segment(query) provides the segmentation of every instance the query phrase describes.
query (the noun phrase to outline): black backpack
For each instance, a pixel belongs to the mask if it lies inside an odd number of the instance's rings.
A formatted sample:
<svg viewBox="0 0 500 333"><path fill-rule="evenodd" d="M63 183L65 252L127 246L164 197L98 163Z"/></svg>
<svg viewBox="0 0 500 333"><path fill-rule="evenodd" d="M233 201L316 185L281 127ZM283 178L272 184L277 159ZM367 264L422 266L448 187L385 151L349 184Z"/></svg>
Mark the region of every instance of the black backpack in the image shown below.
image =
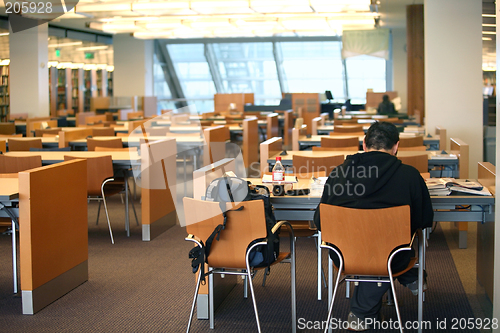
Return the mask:
<svg viewBox="0 0 500 333"><path fill-rule="evenodd" d="M205 198L205 200L210 201L219 202L224 219L222 224L218 225L204 244L204 251L202 252L200 248L196 247L191 250L189 256L192 260L193 273L196 273L200 264L207 260L212 242L219 239L219 235L225 227L227 221L226 214L227 210L226 205L227 202L233 202L238 203L243 201L256 200L262 200L264 204L266 223L267 235L266 239L258 239L252 242L249 247L255 243L265 240L268 245L255 247L249 255L250 266L255 267L269 267L277 258L279 254L279 230L273 234L271 230L276 223L272 205L270 201L270 192L266 186L258 185L252 185L249 181L236 177L221 177L212 181L207 188ZM204 281L203 264L201 272Z"/></svg>

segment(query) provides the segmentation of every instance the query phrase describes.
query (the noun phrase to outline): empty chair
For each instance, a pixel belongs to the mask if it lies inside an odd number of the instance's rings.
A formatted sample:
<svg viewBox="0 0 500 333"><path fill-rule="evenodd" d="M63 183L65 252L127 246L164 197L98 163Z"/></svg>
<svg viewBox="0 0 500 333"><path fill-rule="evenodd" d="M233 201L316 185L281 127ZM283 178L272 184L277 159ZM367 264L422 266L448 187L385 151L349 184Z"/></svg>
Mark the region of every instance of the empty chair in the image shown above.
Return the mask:
<svg viewBox="0 0 500 333"><path fill-rule="evenodd" d="M357 125L357 119L353 119L355 118L351 119L335 119L334 121L334 125L342 125L346 124L351 125Z"/></svg>
<svg viewBox="0 0 500 333"><path fill-rule="evenodd" d="M336 148L341 148L347 150L351 150L355 151L359 150L359 137L355 136L351 137L321 137L321 147Z"/></svg>
<svg viewBox="0 0 500 333"><path fill-rule="evenodd" d="M256 246L267 246L265 239L267 237L266 220L264 209L264 202L259 200L241 202L235 209L228 210L225 227L220 233L220 238L212 243L206 260L211 274L208 275L209 283L209 288L213 288L213 274L230 274L241 275L245 277L245 283L249 283L257 326L257 331L261 332L260 323L251 275L256 272L250 264L249 255ZM185 197L183 199L186 223L187 241L192 241L201 249L205 248L204 243L212 233L217 226L223 223L224 219L218 202L204 201ZM276 262L287 262L291 264L291 294L292 332L296 331L295 275L295 246L293 231L290 226L290 252L280 252ZM189 333L202 274L198 274L196 286L187 329ZM210 327L214 329L214 310L211 306L209 310ZM280 221L272 229L273 234L283 225L289 226L288 222ZM210 304L213 304L214 291L209 289Z"/></svg>
<svg viewBox="0 0 500 333"><path fill-rule="evenodd" d="M423 136L419 136L409 137L400 136L399 141L399 148L404 147L409 147L422 146L424 145L423 140L424 139Z"/></svg>
<svg viewBox="0 0 500 333"><path fill-rule="evenodd" d="M319 157L293 155L293 165L294 173L316 172L320 171L324 171L326 175L329 175L334 168L339 165L343 163L345 158L344 155L338 155Z"/></svg>
<svg viewBox="0 0 500 333"><path fill-rule="evenodd" d="M421 173L425 173L429 172L428 165L428 155L424 154L420 154L422 155L402 156L398 156L398 157L402 162L404 164L410 165L414 167Z"/></svg>
<svg viewBox="0 0 500 333"><path fill-rule="evenodd" d="M106 197L123 192L125 188L125 183L122 181L116 181L113 177L113 162L110 155L106 155L102 156L82 158L87 161L87 193L89 200L98 200L99 204L96 224L98 224L101 204L101 200L103 202L112 244L114 244L114 239L107 207ZM63 160L83 159L80 157L69 156L65 155ZM135 207L132 201L132 205L135 215Z"/></svg>
<svg viewBox="0 0 500 333"><path fill-rule="evenodd" d="M377 209L356 209L330 205L321 203L320 208L321 219L329 222L321 224L322 240L321 248L329 249L336 261L338 271L328 312L327 323L330 320L337 290L340 282L345 281L358 281L362 282L369 281L377 283L390 283L394 302L401 333L404 326L401 320L394 284L394 278L417 266L419 270L418 289L418 321L422 322L423 296L424 241L420 228L412 237L411 232L410 209L409 205ZM422 260L417 263L417 258L413 258L405 269L399 272L392 272L391 266L392 260L396 254L402 251L410 251L416 235L418 239L418 257ZM333 274L329 274L329 286L333 285L332 278ZM329 257L329 273L332 268L332 259ZM329 330L327 325L325 333Z"/></svg>
<svg viewBox="0 0 500 333"><path fill-rule="evenodd" d="M422 145L422 146L403 147L398 147L398 150L401 151L426 151L427 149L427 147Z"/></svg>
<svg viewBox="0 0 500 333"><path fill-rule="evenodd" d="M39 128L41 129L35 129L35 137L42 137L46 135L51 135L55 136L58 135L61 130L60 128L51 128L43 129Z"/></svg>
<svg viewBox="0 0 500 333"><path fill-rule="evenodd" d="M16 130L15 123L13 122L1 122L0 125L0 134L9 135L16 134Z"/></svg>
<svg viewBox="0 0 500 333"><path fill-rule="evenodd" d="M90 151L95 151L95 147L100 146L98 147L117 148L123 148L123 142L121 138L117 137L118 138L108 139L102 139L104 140L89 138L87 140L87 150Z"/></svg>
<svg viewBox="0 0 500 333"><path fill-rule="evenodd" d="M40 138L29 138L23 139L9 138L8 141L8 150L11 151L29 151L31 147L32 148L42 148L42 139Z"/></svg>
<svg viewBox="0 0 500 333"><path fill-rule="evenodd" d="M93 127L92 130L92 135L93 137L106 136L115 136L115 132L114 128L110 127Z"/></svg>
<svg viewBox="0 0 500 333"><path fill-rule="evenodd" d="M43 166L42 165L42 161L41 156L10 156L0 155L0 173L15 173Z"/></svg>
<svg viewBox="0 0 500 333"><path fill-rule="evenodd" d="M336 133L356 133L363 132L363 126L361 125L352 125L348 124L350 125L334 125L334 129L333 132Z"/></svg>

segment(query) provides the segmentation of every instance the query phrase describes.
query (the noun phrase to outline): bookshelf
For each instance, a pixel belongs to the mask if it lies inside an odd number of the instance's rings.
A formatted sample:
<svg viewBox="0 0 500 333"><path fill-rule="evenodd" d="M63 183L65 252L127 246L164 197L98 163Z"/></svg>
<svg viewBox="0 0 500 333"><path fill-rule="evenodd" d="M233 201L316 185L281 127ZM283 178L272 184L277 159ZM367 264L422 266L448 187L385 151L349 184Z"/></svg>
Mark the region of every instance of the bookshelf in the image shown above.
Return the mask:
<svg viewBox="0 0 500 333"><path fill-rule="evenodd" d="M101 70L97 70L97 96L100 97L107 97L108 95L108 74L106 69L99 69Z"/></svg>
<svg viewBox="0 0 500 333"><path fill-rule="evenodd" d="M85 87L84 100L84 110L86 111L90 111L90 103L91 97L97 97L97 75L96 70L92 69L88 70L84 70L84 83Z"/></svg>
<svg viewBox="0 0 500 333"><path fill-rule="evenodd" d="M72 99L71 106L72 111L76 114L78 112L84 112L84 93L85 87L84 85L83 68L71 69L71 76L72 86L71 95Z"/></svg>
<svg viewBox="0 0 500 333"><path fill-rule="evenodd" d="M107 87L108 93L107 91L107 96L112 97L113 95L113 71L109 71L111 72L108 72L108 80Z"/></svg>
<svg viewBox="0 0 500 333"><path fill-rule="evenodd" d="M7 65L5 66L0 66L0 75L1 79L0 84L0 120L5 123L8 119L10 101L10 97L9 92L10 94L9 83L9 66Z"/></svg>
<svg viewBox="0 0 500 333"><path fill-rule="evenodd" d="M57 89L58 91L57 68L55 67L49 67L49 93L50 115L52 116L56 116L57 112Z"/></svg>

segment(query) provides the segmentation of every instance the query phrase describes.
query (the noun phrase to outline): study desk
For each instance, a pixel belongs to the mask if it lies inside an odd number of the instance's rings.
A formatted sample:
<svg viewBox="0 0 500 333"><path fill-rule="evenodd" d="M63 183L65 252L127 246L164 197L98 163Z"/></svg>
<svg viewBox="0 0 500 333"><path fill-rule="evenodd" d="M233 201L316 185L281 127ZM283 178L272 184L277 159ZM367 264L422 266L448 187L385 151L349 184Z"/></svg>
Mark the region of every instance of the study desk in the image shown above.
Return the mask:
<svg viewBox="0 0 500 333"><path fill-rule="evenodd" d="M5 156L16 156L20 157L25 156L41 156L43 165L48 165L63 162L65 155L84 158L111 155L113 161L113 165L118 169L126 171L133 166L140 166L141 162L141 158L137 152L121 151L98 152L88 151L37 151L35 152L7 152ZM124 180L126 193L125 196L125 224L127 232L127 236L130 236L129 216L128 177L124 176Z"/></svg>
<svg viewBox="0 0 500 333"><path fill-rule="evenodd" d="M457 222L463 221L484 223L489 222L494 222L495 196L463 195L454 194L447 196L431 196L431 199L434 212L434 221ZM315 210L319 204L321 197L321 193L312 193L306 196L271 196L271 202L273 206L276 220L298 220L309 221L313 220ZM298 183L293 184L293 188L310 188L310 180L306 179L299 179ZM321 300L321 274L318 274L318 300ZM262 184L261 179L249 178L253 185ZM321 249L318 252L318 267L321 267ZM321 243L321 232L318 232L318 250Z"/></svg>
<svg viewBox="0 0 500 333"><path fill-rule="evenodd" d="M315 146L321 146L321 137L332 137L336 138L353 137L347 133L345 134L332 136L328 135L312 135L309 137L303 136L299 138L299 143L300 149L304 149L308 147ZM439 136L434 136L424 135L424 145L429 146L433 150L438 150L439 146L439 142L440 140ZM400 137L413 137L416 135L413 133L400 133ZM364 135L359 135L359 144L361 148L364 140Z"/></svg>
<svg viewBox="0 0 500 333"><path fill-rule="evenodd" d="M279 153L269 157L267 161L269 165L269 170L271 172L276 160L276 157L280 156L282 164L285 168L289 168L293 166L293 156L296 155L312 157L321 157L342 155L346 156L358 153L358 151L310 151L302 150L300 151L288 151L284 154ZM405 156L428 155L428 160L429 170L436 166L447 166L451 171L451 177L458 178L458 157L454 156L446 156L446 158L440 156L439 151L398 151L398 156Z"/></svg>

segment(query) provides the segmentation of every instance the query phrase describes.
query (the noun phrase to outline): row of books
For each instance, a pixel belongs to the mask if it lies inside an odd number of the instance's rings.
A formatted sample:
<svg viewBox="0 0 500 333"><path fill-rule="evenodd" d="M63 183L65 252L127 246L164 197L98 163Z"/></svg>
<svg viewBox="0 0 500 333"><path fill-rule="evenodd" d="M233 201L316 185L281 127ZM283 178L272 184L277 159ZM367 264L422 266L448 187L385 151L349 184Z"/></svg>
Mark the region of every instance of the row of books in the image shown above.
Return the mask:
<svg viewBox="0 0 500 333"><path fill-rule="evenodd" d="M479 183L474 181L462 180L457 180L453 178L429 178L425 180L430 195L440 196L447 195L451 194L453 192L457 192L478 195L491 195L488 189L484 187Z"/></svg>

